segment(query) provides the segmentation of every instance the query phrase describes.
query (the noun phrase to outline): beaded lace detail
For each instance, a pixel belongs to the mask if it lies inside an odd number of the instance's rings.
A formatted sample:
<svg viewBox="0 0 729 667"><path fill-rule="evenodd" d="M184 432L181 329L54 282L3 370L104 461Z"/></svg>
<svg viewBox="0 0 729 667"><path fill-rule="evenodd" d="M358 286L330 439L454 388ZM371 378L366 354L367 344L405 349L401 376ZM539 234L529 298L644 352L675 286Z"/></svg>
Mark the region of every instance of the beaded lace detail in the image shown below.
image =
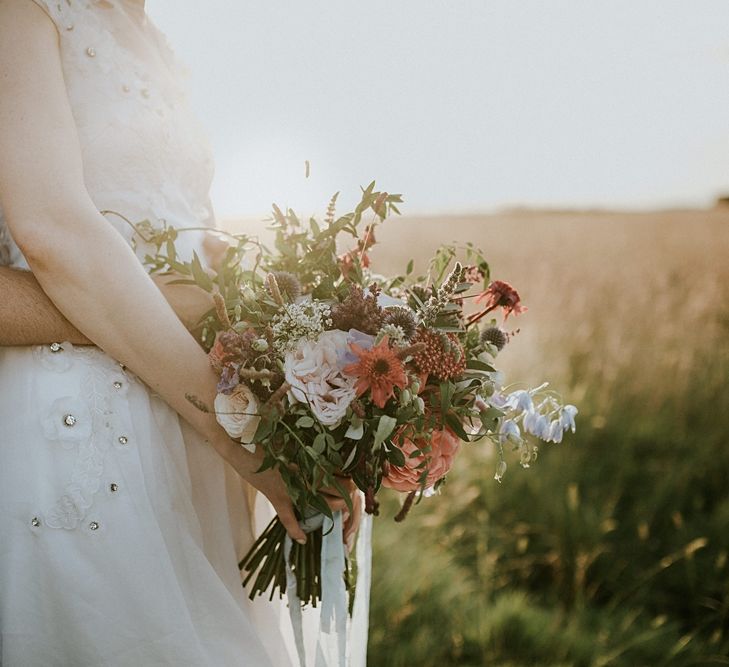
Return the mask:
<svg viewBox="0 0 729 667"><path fill-rule="evenodd" d="M99 210L115 210L133 221L162 220L179 227L204 225L211 217L208 196L213 173L213 161L208 141L186 98L184 86L189 76L188 71L175 55L164 36L133 0L34 0L52 19L58 31L64 77L71 107L79 135L87 190ZM0 210L0 263L27 268L27 264L10 237ZM200 244L200 234L189 233L181 236L183 254L189 253ZM133 231L119 217L106 217L130 243ZM147 249L140 247L137 254L142 257Z"/></svg>
<svg viewBox="0 0 729 667"><path fill-rule="evenodd" d="M123 418L115 408L115 401L127 393L129 384L138 382L131 373L121 371L119 365L96 348L78 348L65 341L58 352L52 352L48 346L36 346L33 354L47 369L62 373L78 363L84 368L80 397L60 397L49 406L41 417L46 436L51 443L59 442L65 449L76 450L76 457L70 477L60 497L43 513L46 527L71 530L77 528L87 515L100 488L107 451L113 442L118 442L118 432L130 433L129 425L120 424Z"/></svg>

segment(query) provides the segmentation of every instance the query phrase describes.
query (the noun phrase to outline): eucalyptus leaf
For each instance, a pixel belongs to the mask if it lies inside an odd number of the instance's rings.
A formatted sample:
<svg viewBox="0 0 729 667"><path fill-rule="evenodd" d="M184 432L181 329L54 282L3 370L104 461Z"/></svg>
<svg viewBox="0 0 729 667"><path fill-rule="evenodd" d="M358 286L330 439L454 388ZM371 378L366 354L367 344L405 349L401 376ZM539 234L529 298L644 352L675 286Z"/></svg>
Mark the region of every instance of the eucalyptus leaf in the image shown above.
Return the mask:
<svg viewBox="0 0 729 667"><path fill-rule="evenodd" d="M354 416L345 434L345 437L354 440L359 440L363 437L364 433L364 422L358 417Z"/></svg>
<svg viewBox="0 0 729 667"><path fill-rule="evenodd" d="M357 447L353 447L350 453L347 457L342 466L343 470L349 467L353 462L357 452Z"/></svg>
<svg viewBox="0 0 729 667"><path fill-rule="evenodd" d="M318 433L313 442L312 446L314 450L317 454L323 454L326 449L327 440L326 438L326 434L322 433Z"/></svg>
<svg viewBox="0 0 729 667"><path fill-rule="evenodd" d="M387 415L382 415L379 420L374 436L373 447L376 449L380 447L385 440L393 431L397 423L396 419Z"/></svg>

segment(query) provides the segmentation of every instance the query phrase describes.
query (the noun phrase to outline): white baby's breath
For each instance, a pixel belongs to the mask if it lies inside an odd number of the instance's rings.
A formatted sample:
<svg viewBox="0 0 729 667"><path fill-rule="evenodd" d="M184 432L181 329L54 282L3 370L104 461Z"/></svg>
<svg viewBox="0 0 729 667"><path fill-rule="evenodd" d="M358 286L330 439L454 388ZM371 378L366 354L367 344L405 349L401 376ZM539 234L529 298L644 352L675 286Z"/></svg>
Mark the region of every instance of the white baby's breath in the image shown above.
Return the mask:
<svg viewBox="0 0 729 667"><path fill-rule="evenodd" d="M271 324L275 346L278 352L282 354L294 348L302 337L314 341L326 328L331 326L331 307L326 303L320 301L310 300L282 306L281 312L274 316Z"/></svg>

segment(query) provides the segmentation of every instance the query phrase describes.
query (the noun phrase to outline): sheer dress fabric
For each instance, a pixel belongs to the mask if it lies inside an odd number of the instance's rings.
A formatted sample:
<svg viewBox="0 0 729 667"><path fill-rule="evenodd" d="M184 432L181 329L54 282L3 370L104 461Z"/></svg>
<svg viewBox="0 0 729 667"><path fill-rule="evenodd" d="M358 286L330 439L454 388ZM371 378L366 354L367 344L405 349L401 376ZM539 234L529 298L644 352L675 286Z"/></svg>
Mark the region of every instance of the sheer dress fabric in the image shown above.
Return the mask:
<svg viewBox="0 0 729 667"><path fill-rule="evenodd" d="M294 664L295 649L284 601L250 600L242 588L237 562L274 513L270 503L243 481L146 385L96 347L76 347L62 340L53 345L0 348L0 663L5 667L81 667L158 665L284 667ZM185 97L186 71L138 2L130 0L33 0L53 22L58 32L64 79L79 137L87 189L98 210L114 210L130 220L164 220L180 228L211 223L208 194L213 173L212 155L204 134ZM0 264L29 268L5 225L0 209ZM203 232L180 235L183 254L199 251ZM107 220L131 243L132 229L118 215L106 214ZM141 242L135 249L141 260L148 249Z"/></svg>

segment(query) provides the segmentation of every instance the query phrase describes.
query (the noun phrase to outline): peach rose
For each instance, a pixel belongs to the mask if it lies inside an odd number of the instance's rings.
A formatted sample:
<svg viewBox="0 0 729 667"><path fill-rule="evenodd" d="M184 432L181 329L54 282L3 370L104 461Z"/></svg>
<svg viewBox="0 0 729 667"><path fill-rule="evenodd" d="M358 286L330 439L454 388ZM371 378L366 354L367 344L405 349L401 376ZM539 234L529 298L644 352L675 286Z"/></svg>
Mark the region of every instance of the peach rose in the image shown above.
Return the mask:
<svg viewBox="0 0 729 667"><path fill-rule="evenodd" d="M430 441L431 451L411 458L410 453L423 447L428 443L421 441L414 442L408 438L403 436L392 438L397 442L405 457L405 467L390 465L388 475L382 479L383 486L404 492L416 491L420 486L418 480L424 468L416 468L424 459L429 461L429 470L425 484L426 488L430 487L450 470L456 455L460 448L460 441L453 431L447 428L441 430L434 430Z"/></svg>
<svg viewBox="0 0 729 667"><path fill-rule="evenodd" d="M214 401L214 405L217 421L225 430L230 437L241 442L243 447L254 453L257 447L252 441L261 419L258 413L259 407L258 400L249 387L244 384L240 384L228 395L219 392Z"/></svg>

